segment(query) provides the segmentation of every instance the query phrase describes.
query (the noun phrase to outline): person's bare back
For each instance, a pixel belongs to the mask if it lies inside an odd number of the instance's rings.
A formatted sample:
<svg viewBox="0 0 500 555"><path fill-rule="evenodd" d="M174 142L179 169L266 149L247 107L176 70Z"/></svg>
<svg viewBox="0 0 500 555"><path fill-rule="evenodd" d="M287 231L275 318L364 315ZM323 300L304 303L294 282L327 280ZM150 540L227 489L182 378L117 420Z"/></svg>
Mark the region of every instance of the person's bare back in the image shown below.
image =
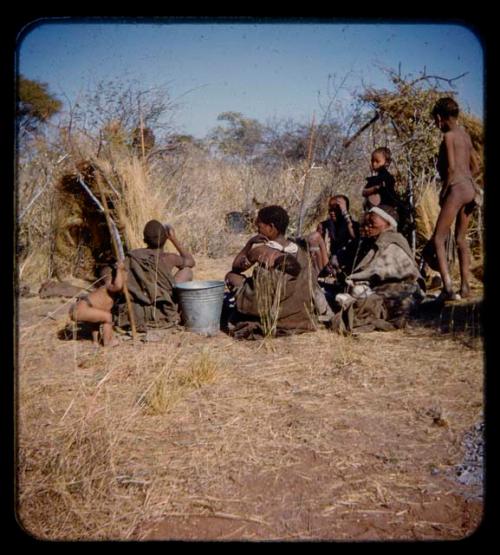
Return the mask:
<svg viewBox="0 0 500 555"><path fill-rule="evenodd" d="M424 250L424 258L431 267L438 267L443 284L441 296L443 300L452 300L458 297L453 291L452 281L448 265L445 243L455 220L455 239L458 255L461 281L460 296L464 298L470 295L469 277L470 255L466 234L471 215L475 206L476 188L473 177L476 167L472 142L469 135L458 123L459 106L452 97L445 97L438 100L432 111L436 126L443 132L443 139L439 151L437 168L443 184L440 196L440 204L441 208L432 237Z"/></svg>
<svg viewBox="0 0 500 555"><path fill-rule="evenodd" d="M111 311L114 301L110 294L109 294L107 286L102 286L89 293L87 297L93 307L100 309L100 310Z"/></svg>
<svg viewBox="0 0 500 555"><path fill-rule="evenodd" d="M92 335L94 342L98 342L99 332L99 325L103 325L102 338L102 342L104 346L117 345L117 340L113 340L112 317L111 310L114 303L113 294L122 290L126 279L126 271L122 260L117 265L116 275L113 277L111 268L107 268L103 273L104 281L104 285L92 291L80 299L70 307L69 315L73 321L88 322L94 324Z"/></svg>
<svg viewBox="0 0 500 555"><path fill-rule="evenodd" d="M469 134L462 128L457 126L444 133L443 146L440 150L440 155L443 156L442 165L442 173L441 177L446 186L453 185L457 179L465 177L472 178L471 170L474 160L472 155L473 149L472 143Z"/></svg>

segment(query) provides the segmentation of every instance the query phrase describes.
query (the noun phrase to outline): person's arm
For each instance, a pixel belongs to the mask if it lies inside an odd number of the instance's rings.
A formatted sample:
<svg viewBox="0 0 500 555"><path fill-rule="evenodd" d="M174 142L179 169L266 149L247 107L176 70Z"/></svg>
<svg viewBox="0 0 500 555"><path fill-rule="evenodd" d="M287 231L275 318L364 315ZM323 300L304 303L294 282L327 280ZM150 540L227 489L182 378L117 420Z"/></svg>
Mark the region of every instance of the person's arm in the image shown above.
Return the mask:
<svg viewBox="0 0 500 555"><path fill-rule="evenodd" d="M274 260L274 267L279 269L284 272L294 277L298 276L301 270L301 265L293 255L281 254Z"/></svg>
<svg viewBox="0 0 500 555"><path fill-rule="evenodd" d="M167 233L167 239L171 241L174 246L179 253L180 257L180 261L175 264L179 269L186 268L191 268L195 266L195 261L191 253L180 244L178 240L172 227L170 226L166 229Z"/></svg>
<svg viewBox="0 0 500 555"><path fill-rule="evenodd" d="M258 263L269 268L274 267L276 259L282 254L281 251L268 247L265 245L260 245L251 249L247 254L247 258L251 265Z"/></svg>
<svg viewBox="0 0 500 555"><path fill-rule="evenodd" d="M444 134L444 140L446 152L447 165L446 180L444 184L444 188L447 189L454 175L455 171L456 161L455 156L454 139L454 135L449 132Z"/></svg>
<svg viewBox="0 0 500 555"><path fill-rule="evenodd" d="M117 267L116 274L114 280L110 280L106 283L106 287L109 292L114 293L118 292L122 290L127 278L127 273L125 267L123 259L117 263Z"/></svg>
<svg viewBox="0 0 500 555"><path fill-rule="evenodd" d="M341 210L341 216L344 220L347 226L348 231L349 235L352 239L356 238L356 234L350 214L347 208L347 205L344 199L341 196L338 200L338 203Z"/></svg>
<svg viewBox="0 0 500 555"><path fill-rule="evenodd" d="M232 268L232 272L242 272L248 269L252 266L255 261L250 261L249 256L250 253L254 244L263 243L268 239L262 235L259 234L254 236L250 239L239 253L238 253L233 261Z"/></svg>

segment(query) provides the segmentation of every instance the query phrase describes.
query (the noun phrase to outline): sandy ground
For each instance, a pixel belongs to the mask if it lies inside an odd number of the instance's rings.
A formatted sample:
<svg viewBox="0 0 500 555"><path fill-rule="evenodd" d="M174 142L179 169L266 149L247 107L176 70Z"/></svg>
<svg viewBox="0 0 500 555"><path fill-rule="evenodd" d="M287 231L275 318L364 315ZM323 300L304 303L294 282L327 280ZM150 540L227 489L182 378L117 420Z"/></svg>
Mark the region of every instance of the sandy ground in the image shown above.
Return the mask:
<svg viewBox="0 0 500 555"><path fill-rule="evenodd" d="M223 334L206 338L186 331L168 331L151 342L124 340L115 349L97 349L86 339L62 339L61 331L67 324L67 300L30 298L19 300L19 374L18 411L20 514L24 527L35 536L53 539L233 540L405 540L460 539L474 532L481 520L483 504L475 491L451 479L455 467L463 457L462 437L483 415L483 352L481 342L460 334L443 334L417 324L394 332L374 332L345 338L324 330L288 338L240 343ZM195 279L220 279L232 257L217 260L199 259ZM108 445L103 455L95 446Z"/></svg>

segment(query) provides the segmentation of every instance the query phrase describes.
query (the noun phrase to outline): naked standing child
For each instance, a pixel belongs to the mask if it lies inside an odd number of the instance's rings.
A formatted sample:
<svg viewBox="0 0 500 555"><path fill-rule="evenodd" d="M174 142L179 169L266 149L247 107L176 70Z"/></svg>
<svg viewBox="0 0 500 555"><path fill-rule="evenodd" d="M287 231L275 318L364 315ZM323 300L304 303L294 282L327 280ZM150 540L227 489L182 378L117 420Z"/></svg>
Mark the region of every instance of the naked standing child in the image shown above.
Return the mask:
<svg viewBox="0 0 500 555"><path fill-rule="evenodd" d="M457 119L459 112L459 106L451 97L438 99L432 111L435 123L443 133L443 140L440 147L438 159L438 170L443 183L440 195L440 202L441 208L430 244L434 249L426 249L423 256L432 268L436 264L432 259L434 250L443 284L441 296L442 300L452 300L459 297L454 293L446 255L445 243L454 219L455 221L455 236L459 262L461 283L460 295L463 299L470 295L469 275L470 255L466 235L471 215L476 204L475 199L477 190L472 174L476 172L476 167L471 139L466 131L458 125Z"/></svg>

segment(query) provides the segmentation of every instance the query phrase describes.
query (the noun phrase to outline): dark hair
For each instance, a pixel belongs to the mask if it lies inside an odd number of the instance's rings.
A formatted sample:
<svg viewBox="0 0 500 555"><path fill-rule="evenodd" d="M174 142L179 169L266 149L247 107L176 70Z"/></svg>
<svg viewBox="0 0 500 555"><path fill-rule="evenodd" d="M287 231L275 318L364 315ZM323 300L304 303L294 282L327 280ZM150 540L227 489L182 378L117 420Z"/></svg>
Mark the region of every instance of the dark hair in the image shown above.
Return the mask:
<svg viewBox="0 0 500 555"><path fill-rule="evenodd" d="M391 150L387 147L380 147L375 149L372 153L372 155L376 153L380 153L385 157L387 167L391 162L392 160L392 155Z"/></svg>
<svg viewBox="0 0 500 555"><path fill-rule="evenodd" d="M113 282L115 280L117 271L116 270L116 265L114 264L106 264L104 265L100 265L97 269L97 274L101 281L101 282L105 282L109 277Z"/></svg>
<svg viewBox="0 0 500 555"><path fill-rule="evenodd" d="M438 115L444 118L457 117L459 113L459 107L457 103L453 98L449 97L443 97L438 100L434 106L432 110L432 115L434 118Z"/></svg>
<svg viewBox="0 0 500 555"><path fill-rule="evenodd" d="M269 225L273 224L281 235L285 233L289 223L289 217L286 211L281 206L275 205L270 205L259 210L257 217L261 222Z"/></svg>
<svg viewBox="0 0 500 555"><path fill-rule="evenodd" d="M151 220L145 225L143 233L144 241L149 248L162 248L166 241L167 235L164 226L159 221L155 220Z"/></svg>
<svg viewBox="0 0 500 555"><path fill-rule="evenodd" d="M333 199L342 198L345 200L347 210L349 210L350 203L349 199L346 195L342 194L337 194L330 197L329 202Z"/></svg>

